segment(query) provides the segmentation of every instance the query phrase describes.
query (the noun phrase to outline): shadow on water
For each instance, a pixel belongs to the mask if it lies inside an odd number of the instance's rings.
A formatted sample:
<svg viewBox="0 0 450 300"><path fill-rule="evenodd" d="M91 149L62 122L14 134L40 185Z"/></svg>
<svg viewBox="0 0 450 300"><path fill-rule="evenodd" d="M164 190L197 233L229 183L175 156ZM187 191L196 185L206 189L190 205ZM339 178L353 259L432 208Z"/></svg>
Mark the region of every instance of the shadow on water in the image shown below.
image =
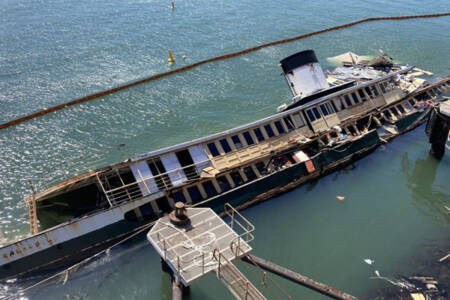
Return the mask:
<svg viewBox="0 0 450 300"><path fill-rule="evenodd" d="M437 218L441 222L448 222L450 219L450 215L445 206L449 199L449 196L433 187L435 181L438 168L440 164L445 162L443 161L439 161L430 155L424 158L419 158L413 162L409 157L407 151L402 155L401 162L401 169L406 179L408 188L412 193L412 198L415 204L420 210Z"/></svg>

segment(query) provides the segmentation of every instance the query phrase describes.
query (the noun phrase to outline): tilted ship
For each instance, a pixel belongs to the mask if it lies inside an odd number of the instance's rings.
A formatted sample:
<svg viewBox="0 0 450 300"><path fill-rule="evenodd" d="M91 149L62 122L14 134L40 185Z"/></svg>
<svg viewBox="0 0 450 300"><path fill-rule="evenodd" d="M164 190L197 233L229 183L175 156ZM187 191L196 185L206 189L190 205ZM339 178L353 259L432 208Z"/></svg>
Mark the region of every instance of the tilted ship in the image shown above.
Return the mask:
<svg viewBox="0 0 450 300"><path fill-rule="evenodd" d="M30 218L30 236L0 247L0 279L31 274L56 268L76 262L110 246L156 220L173 209L174 203L180 201L189 206L209 207L220 213L227 202L240 209L272 197L343 166L371 152L379 145L417 126L424 120L432 101L450 88L450 76L430 83L419 77L424 73L413 67L393 65L386 57L376 59L374 63L355 60L355 55L349 54L350 60L334 70L324 73L313 51L306 50L287 57L280 62L288 85L293 95L292 102L278 107L278 113L260 120L218 133L148 153L105 168L90 171L30 195L27 199Z"/></svg>

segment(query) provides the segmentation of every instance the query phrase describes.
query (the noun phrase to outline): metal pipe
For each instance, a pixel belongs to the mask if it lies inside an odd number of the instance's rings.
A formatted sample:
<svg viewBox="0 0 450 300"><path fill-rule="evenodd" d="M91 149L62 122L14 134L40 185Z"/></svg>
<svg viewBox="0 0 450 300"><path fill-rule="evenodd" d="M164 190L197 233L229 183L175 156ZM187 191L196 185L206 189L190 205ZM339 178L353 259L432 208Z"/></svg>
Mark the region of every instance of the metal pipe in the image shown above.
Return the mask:
<svg viewBox="0 0 450 300"><path fill-rule="evenodd" d="M183 296L182 284L180 283L178 283L174 280L172 283L172 300L182 300Z"/></svg>
<svg viewBox="0 0 450 300"><path fill-rule="evenodd" d="M306 287L314 290L322 294L330 297L335 299L344 300L359 300L359 298L343 292L335 288L331 287L300 274L283 267L275 264L264 259L257 257L253 255L247 255L240 259L243 261L260 267L263 269L273 273L279 276Z"/></svg>

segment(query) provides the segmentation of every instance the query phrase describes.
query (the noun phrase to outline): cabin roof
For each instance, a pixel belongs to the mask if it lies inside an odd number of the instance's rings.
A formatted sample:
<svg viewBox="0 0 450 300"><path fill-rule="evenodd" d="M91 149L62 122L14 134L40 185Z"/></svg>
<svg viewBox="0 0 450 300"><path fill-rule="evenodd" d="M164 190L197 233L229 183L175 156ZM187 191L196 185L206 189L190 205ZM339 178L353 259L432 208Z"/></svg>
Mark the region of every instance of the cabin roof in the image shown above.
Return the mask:
<svg viewBox="0 0 450 300"><path fill-rule="evenodd" d="M338 96L338 95L350 92L369 86L387 79L397 75L402 74L408 72L414 68L414 66L410 66L412 67L407 67L398 71L388 74L379 78L355 85L350 87L325 96L314 100L307 103L298 107L299 111L300 110L314 106L331 98Z"/></svg>

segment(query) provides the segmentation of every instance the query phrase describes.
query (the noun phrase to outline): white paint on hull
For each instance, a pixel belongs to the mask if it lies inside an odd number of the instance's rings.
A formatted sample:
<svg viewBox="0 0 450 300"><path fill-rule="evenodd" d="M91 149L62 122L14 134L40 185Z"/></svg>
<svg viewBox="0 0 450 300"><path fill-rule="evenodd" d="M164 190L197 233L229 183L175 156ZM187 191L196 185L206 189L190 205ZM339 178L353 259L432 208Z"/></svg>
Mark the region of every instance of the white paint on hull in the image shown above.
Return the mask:
<svg viewBox="0 0 450 300"><path fill-rule="evenodd" d="M149 197L145 197L107 210L101 211L95 214L77 219L54 227L0 248L0 266L16 261L25 257L45 250L62 243L82 236L118 222L124 220L125 213L153 200L164 195L160 192Z"/></svg>

